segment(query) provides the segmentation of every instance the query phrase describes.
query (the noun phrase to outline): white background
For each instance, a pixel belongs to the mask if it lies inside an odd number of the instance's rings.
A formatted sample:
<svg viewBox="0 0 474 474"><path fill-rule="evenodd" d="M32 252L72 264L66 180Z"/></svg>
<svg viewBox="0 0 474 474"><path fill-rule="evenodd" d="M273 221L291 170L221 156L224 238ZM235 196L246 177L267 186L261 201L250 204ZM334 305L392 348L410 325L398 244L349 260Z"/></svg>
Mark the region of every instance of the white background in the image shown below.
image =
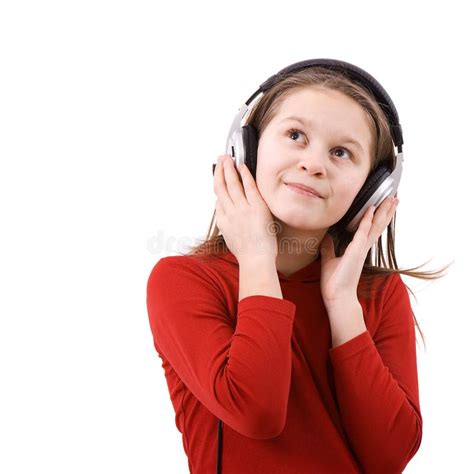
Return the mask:
<svg viewBox="0 0 474 474"><path fill-rule="evenodd" d="M421 405L424 424L422 445L405 473L473 472L472 447L472 317L472 170L473 157L472 27L466 2L323 2L309 1L237 2L55 1L32 2L18 0L0 3L0 224L1 327L0 332L0 471L6 473L188 473L186 460L160 361L154 349L146 308L146 282L152 267L162 256L174 254L205 236L214 207L212 164L223 151L228 128L239 107L268 77L289 64L311 58L337 58L360 66L379 80L395 102L404 132L404 172L399 189L396 250L400 268L427 263L423 270L434 269L454 261L445 278L432 282L403 277L418 297L411 304L428 342L425 350L419 337L418 361Z"/></svg>

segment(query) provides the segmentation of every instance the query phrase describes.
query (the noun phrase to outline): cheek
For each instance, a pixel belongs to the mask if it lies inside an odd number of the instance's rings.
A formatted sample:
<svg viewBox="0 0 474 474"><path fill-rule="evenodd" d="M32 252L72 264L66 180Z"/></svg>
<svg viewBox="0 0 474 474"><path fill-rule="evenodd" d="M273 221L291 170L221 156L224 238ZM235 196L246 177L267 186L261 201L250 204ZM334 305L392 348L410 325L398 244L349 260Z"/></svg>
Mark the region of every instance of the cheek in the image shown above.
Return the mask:
<svg viewBox="0 0 474 474"><path fill-rule="evenodd" d="M360 177L353 177L353 179L345 180L340 186L337 195L339 196L338 203L340 206L348 209L353 202L355 198L365 182L365 180L362 182Z"/></svg>
<svg viewBox="0 0 474 474"><path fill-rule="evenodd" d="M257 162L256 184L259 191L264 199L268 193L272 193L276 184L275 172L272 167L265 163L261 162Z"/></svg>
<svg viewBox="0 0 474 474"><path fill-rule="evenodd" d="M278 167L278 163L276 159L271 159L272 157L276 158L276 153L268 146L261 144L258 149L257 156L257 163L256 182L260 191L268 191L278 184L278 175L279 171Z"/></svg>

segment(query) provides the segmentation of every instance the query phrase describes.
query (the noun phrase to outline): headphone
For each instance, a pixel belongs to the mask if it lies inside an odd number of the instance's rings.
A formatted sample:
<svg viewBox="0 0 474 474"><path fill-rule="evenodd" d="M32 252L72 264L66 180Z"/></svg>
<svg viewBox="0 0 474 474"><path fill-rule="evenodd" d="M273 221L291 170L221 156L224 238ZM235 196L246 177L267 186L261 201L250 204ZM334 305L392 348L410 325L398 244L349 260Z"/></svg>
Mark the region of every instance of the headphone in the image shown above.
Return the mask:
<svg viewBox="0 0 474 474"><path fill-rule="evenodd" d="M256 182L258 138L258 132L252 124L242 124L243 116L248 116L265 92L278 82L297 71L314 66L324 67L328 70L342 72L354 82L358 83L371 91L388 119L393 142L397 150L394 170L382 164L370 173L345 215L328 229L329 234L335 235L345 230L352 232L356 231L367 209L372 205L378 206L389 196L396 196L402 172L403 152L402 154L403 135L396 108L388 94L378 81L364 70L352 64L340 60L328 59L311 59L298 62L285 67L262 83L259 87L239 109L233 121L228 134L226 145L226 153L233 158L236 167L244 162ZM214 175L215 165L214 163L212 169Z"/></svg>
<svg viewBox="0 0 474 474"><path fill-rule="evenodd" d="M311 59L294 63L282 69L262 83L259 87L239 109L233 121L228 134L226 145L226 154L230 155L234 160L236 167L242 163L246 165L256 181L258 138L257 129L251 124L242 124L244 116L248 116L265 92L275 84L297 71L315 66L321 67L331 71L341 72L352 81L357 83L372 92L387 118L389 123L392 140L397 150L395 164L393 170L382 164L370 173L345 215L327 230L333 235L345 231L354 232L358 227L367 209L372 205L378 206L389 196L396 196L402 172L403 152L402 153L403 137L397 111L389 95L377 80L364 70L352 64L340 60L330 59ZM218 419L218 444L216 470L217 474L221 474L222 442L222 421ZM212 170L213 174L217 164L213 164Z"/></svg>

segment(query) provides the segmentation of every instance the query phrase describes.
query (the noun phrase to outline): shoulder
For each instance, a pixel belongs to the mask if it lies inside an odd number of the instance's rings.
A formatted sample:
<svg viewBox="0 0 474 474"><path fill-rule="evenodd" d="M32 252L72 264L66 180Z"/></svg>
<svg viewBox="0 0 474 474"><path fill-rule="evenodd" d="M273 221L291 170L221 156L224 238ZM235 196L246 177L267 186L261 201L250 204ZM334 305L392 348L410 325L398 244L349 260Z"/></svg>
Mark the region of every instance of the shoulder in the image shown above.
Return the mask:
<svg viewBox="0 0 474 474"><path fill-rule="evenodd" d="M387 277L383 292L383 296L382 300L384 306L391 304L395 301L402 299L409 299L407 287L403 280L401 275L397 272L393 272L390 276Z"/></svg>
<svg viewBox="0 0 474 474"><path fill-rule="evenodd" d="M390 274L378 276L374 282L371 289L374 290L372 294L372 301L379 309L384 310L395 305L399 305L402 303L409 304L409 297L407 287L402 278L401 274L395 271L390 273Z"/></svg>
<svg viewBox="0 0 474 474"><path fill-rule="evenodd" d="M174 255L172 256L166 256L157 261L152 268L149 275L148 281L149 285L151 281L158 280L166 281L167 279L175 277L179 275L199 275L202 271L202 263L198 261L195 258L184 255Z"/></svg>
<svg viewBox="0 0 474 474"><path fill-rule="evenodd" d="M380 304L389 297L394 292L406 291L406 286L403 281L400 274L396 270L389 273L373 275L368 274L365 278L361 278L358 289L363 296L369 300Z"/></svg>
<svg viewBox="0 0 474 474"><path fill-rule="evenodd" d="M218 257L209 258L205 258L187 255L174 255L162 257L152 268L149 275L147 285L148 289L158 283L164 287L177 285L182 287L181 290L186 290L186 284L192 285L207 286L214 289L222 286L218 282L222 280L222 275L230 273L235 270L231 262L227 261Z"/></svg>
<svg viewBox="0 0 474 474"><path fill-rule="evenodd" d="M190 320L199 319L213 314L225 318L227 322L233 320L229 316L235 309L232 299L234 295L235 286L232 282L234 277L226 277L225 272L215 267L231 263L198 258L186 255L164 256L154 265L150 272L146 287L146 303L151 323L155 328L164 321L181 321L185 326ZM236 278L238 278L238 269Z"/></svg>
<svg viewBox="0 0 474 474"><path fill-rule="evenodd" d="M367 315L366 319L366 323L372 335L376 333L385 324L391 324L391 320L400 322L400 320L409 321L412 314L410 300L406 286L401 275L397 272L392 272L384 275L377 275L372 281L368 282L364 288L369 290L368 294L364 292L359 299Z"/></svg>
<svg viewBox="0 0 474 474"><path fill-rule="evenodd" d="M388 277L385 285L381 302L381 310L380 329L383 333L412 335L414 323L413 317L414 315L407 287L402 278L398 272L395 272Z"/></svg>
<svg viewBox="0 0 474 474"><path fill-rule="evenodd" d="M182 268L189 269L191 270L199 265L194 259L185 255L174 255L172 256L167 256L163 257L155 263L151 270L150 275L162 274L166 274L177 269Z"/></svg>
<svg viewBox="0 0 474 474"><path fill-rule="evenodd" d="M173 271L182 269L191 272L195 271L206 272L217 269L224 270L230 270L232 266L230 262L218 256L210 257L200 257L188 255L174 255L172 256L168 256L162 257L159 261L155 263L151 270L150 275L161 274L165 274Z"/></svg>

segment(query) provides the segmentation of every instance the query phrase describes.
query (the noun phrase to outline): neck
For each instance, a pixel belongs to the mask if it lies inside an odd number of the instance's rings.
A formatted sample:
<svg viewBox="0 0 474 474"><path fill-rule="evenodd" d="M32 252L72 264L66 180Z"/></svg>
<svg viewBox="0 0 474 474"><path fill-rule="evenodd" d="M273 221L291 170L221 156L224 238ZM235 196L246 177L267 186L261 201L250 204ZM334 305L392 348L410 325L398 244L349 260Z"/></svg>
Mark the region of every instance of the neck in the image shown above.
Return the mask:
<svg viewBox="0 0 474 474"><path fill-rule="evenodd" d="M282 230L277 234L278 252L276 260L276 269L286 276L287 276L305 267L315 260L319 258L320 244L326 233L327 229L315 230L310 232L296 229L291 229L281 223L278 227Z"/></svg>

